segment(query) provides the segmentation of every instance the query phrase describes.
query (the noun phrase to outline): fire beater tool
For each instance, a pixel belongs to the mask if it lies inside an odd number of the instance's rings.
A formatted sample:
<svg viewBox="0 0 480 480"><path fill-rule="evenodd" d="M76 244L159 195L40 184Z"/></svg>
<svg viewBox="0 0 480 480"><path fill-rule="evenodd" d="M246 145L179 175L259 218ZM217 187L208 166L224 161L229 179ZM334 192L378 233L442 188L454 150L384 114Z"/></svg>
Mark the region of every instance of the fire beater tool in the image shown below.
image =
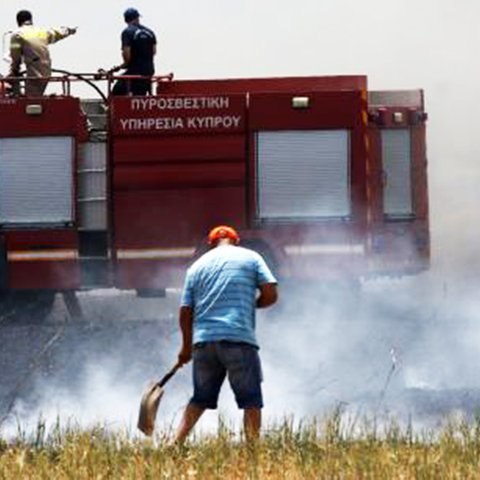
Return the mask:
<svg viewBox="0 0 480 480"><path fill-rule="evenodd" d="M181 366L178 362L160 381L151 383L147 388L144 393L141 400L140 408L137 426L146 436L152 436L154 429L155 421L160 401L164 393L164 386L174 375Z"/></svg>

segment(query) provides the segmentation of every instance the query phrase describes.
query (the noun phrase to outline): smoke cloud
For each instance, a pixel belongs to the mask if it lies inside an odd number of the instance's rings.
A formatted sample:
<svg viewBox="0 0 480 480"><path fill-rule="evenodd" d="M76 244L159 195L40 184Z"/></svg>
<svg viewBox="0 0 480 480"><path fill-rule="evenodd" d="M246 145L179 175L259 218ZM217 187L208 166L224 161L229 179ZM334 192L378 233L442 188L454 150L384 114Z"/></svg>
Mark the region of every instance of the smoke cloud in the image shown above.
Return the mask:
<svg viewBox="0 0 480 480"><path fill-rule="evenodd" d="M289 415L298 419L321 417L338 406L353 415L392 415L404 421L410 418L424 425L426 421L437 423L453 412L462 411L468 415L474 412L480 400L480 389L476 361L480 354L479 301L467 293L460 295L450 293L448 283L435 281L432 271L417 277L364 283L362 293L303 287L300 292L281 291L282 301L269 311L259 312L257 322L264 376L265 427ZM52 428L57 422L85 427L97 424L134 434L141 394L150 380L162 376L175 361L180 339L175 315L159 317L166 311L173 311L179 299L177 293L164 300L142 300L142 309L132 294L118 292L106 294L84 294L80 298L88 319L85 323L67 324L62 337L41 360L20 392L11 417L4 426L4 434L15 436L18 422L26 431L33 431L40 417ZM171 380L160 405L157 432L169 435L174 429L191 394L191 366L187 365ZM208 412L199 422L197 433L216 431L219 416L238 428L241 424L241 413L237 409L227 381L222 391L219 412ZM24 364L21 374L28 372Z"/></svg>

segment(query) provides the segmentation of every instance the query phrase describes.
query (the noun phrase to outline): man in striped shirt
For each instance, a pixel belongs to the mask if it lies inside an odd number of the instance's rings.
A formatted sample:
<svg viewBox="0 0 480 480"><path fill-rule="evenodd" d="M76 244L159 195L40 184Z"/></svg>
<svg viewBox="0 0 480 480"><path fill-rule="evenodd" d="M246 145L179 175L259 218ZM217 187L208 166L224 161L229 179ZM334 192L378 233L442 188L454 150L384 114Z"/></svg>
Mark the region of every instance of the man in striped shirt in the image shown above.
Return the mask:
<svg viewBox="0 0 480 480"><path fill-rule="evenodd" d="M209 241L212 249L196 261L187 271L180 309L180 323L182 334L182 345L179 355L179 364L188 363L193 355L193 374L194 392L176 433L175 441L183 442L205 409L216 409L220 389L227 374L239 408L244 410L244 427L247 440L258 439L261 423L261 410L263 403L261 387L262 375L255 330L255 309L268 307L277 301L276 280L261 256L254 251L238 246L239 236L232 227L220 226L210 230Z"/></svg>

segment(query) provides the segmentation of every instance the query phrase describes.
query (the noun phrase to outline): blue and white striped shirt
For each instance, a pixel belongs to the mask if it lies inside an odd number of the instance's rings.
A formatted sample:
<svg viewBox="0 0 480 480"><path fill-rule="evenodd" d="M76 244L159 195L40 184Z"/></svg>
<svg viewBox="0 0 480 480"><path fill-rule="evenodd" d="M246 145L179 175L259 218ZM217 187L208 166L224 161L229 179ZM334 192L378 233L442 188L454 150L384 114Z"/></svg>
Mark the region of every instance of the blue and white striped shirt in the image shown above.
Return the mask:
<svg viewBox="0 0 480 480"><path fill-rule="evenodd" d="M221 245L209 251L201 257L188 269L180 305L191 307L194 313L193 336L193 343L224 340L247 343L258 346L255 333L255 318L256 292L259 285L277 282L261 255L253 251L242 247L230 245Z"/></svg>

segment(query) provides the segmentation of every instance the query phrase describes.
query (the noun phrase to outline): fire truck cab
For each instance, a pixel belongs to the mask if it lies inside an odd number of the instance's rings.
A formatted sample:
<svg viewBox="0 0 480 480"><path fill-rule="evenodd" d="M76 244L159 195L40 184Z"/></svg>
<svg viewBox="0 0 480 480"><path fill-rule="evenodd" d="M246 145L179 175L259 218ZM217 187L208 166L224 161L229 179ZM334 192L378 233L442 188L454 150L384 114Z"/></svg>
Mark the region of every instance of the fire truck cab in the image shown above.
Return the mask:
<svg viewBox="0 0 480 480"><path fill-rule="evenodd" d="M239 230L243 244L262 253L280 278L307 279L365 278L377 276L414 274L429 267L429 238L424 99L422 90L380 92L368 91L366 76L334 76L248 79L158 81L154 95L142 97L110 97L106 103L99 100L81 100L68 94L37 98L12 97L0 92L0 287L5 290L73 291L86 288L113 287L148 292L181 285L187 265L205 249L205 238L212 225L229 224Z"/></svg>

